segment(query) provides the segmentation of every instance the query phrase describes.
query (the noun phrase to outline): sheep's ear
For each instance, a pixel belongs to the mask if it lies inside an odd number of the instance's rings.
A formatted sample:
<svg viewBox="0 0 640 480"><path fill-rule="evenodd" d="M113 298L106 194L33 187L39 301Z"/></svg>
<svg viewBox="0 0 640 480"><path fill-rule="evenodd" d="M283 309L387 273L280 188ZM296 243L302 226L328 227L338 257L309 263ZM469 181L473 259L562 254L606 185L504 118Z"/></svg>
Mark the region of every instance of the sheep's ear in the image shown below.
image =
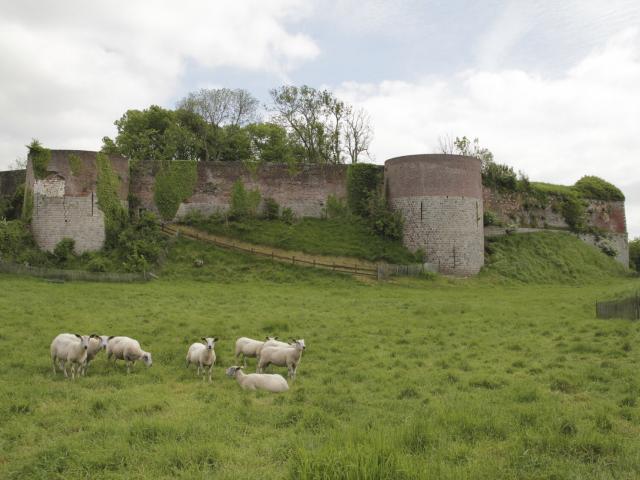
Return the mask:
<svg viewBox="0 0 640 480"><path fill-rule="evenodd" d="M74 333L75 336L81 339L82 339L82 336L76 333L75 335Z"/></svg>
<svg viewBox="0 0 640 480"><path fill-rule="evenodd" d="M274 338L275 340L279 340L277 339L280 337L276 336Z"/></svg>
<svg viewBox="0 0 640 480"><path fill-rule="evenodd" d="M90 337L91 338L99 338L99 335L95 334L91 334Z"/></svg>
<svg viewBox="0 0 640 480"><path fill-rule="evenodd" d="M244 368L244 366L240 366L236 368L239 370L243 370Z"/></svg>
<svg viewBox="0 0 640 480"><path fill-rule="evenodd" d="M213 341L216 342L217 342L219 338L217 337L213 337Z"/></svg>
<svg viewBox="0 0 640 480"><path fill-rule="evenodd" d="M205 337L201 337L201 341L202 339L205 343L207 340Z"/></svg>
<svg viewBox="0 0 640 480"><path fill-rule="evenodd" d="M114 336L109 336L107 340L107 341L111 341L110 340L116 337Z"/></svg>

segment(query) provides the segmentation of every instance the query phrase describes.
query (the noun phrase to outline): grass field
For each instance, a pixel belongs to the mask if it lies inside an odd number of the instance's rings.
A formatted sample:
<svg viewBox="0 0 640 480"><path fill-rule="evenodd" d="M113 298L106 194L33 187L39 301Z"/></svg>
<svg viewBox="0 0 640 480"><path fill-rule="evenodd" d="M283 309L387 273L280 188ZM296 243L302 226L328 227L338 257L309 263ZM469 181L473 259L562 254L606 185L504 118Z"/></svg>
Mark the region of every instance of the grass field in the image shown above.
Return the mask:
<svg viewBox="0 0 640 480"><path fill-rule="evenodd" d="M405 478L636 479L640 471L640 380L638 376L640 324L621 320L605 321L594 319L594 300L638 289L638 280L618 276L604 268L590 283L557 281L546 285L507 280L508 269L494 270L474 280L400 280L390 283L367 283L340 276L280 265L209 248L184 240L173 247L159 281L146 284L47 283L41 280L1 276L0 387L0 478L140 478L216 478L401 479ZM231 363L235 338L242 335L261 337L268 334L303 337L307 345L295 385L283 396L246 392L222 373ZM154 356L153 368L137 365L132 375L106 364L102 355L91 365L88 376L75 382L52 376L48 356L49 341L61 331L133 336ZM183 365L188 345L203 335L220 336L213 384L205 384ZM194 257L204 257L205 267L194 269ZM493 246L508 256L508 243Z"/></svg>

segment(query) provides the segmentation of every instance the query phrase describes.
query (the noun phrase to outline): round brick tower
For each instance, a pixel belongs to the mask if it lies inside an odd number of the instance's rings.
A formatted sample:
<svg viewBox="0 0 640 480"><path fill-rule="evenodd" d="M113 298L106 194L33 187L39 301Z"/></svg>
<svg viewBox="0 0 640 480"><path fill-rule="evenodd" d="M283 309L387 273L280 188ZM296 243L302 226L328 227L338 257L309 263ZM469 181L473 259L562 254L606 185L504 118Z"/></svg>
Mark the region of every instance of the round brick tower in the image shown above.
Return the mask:
<svg viewBox="0 0 640 480"><path fill-rule="evenodd" d="M437 265L441 273L465 276L477 274L484 263L483 208L482 194L481 163L479 159L465 156L437 154L424 154L398 157L385 161L385 186L390 207L402 213L404 220L404 244L412 251L425 250L427 262Z"/></svg>

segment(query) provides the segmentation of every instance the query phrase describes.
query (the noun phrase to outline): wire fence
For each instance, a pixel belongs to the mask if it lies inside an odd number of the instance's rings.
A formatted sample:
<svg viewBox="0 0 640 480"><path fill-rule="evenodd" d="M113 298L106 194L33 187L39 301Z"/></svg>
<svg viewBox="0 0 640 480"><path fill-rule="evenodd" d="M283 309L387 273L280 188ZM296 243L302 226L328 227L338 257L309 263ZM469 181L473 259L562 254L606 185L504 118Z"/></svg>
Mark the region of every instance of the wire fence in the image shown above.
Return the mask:
<svg viewBox="0 0 640 480"><path fill-rule="evenodd" d="M597 318L606 319L617 318L633 320L640 320L640 293L636 292L635 296L628 297L623 299L599 302L596 302L596 314Z"/></svg>
<svg viewBox="0 0 640 480"><path fill-rule="evenodd" d="M56 269L23 265L4 262L0 262L0 273L7 273L48 279L58 281L80 281L103 282L114 282L121 283L144 282L148 281L153 278L153 274L149 272L139 273L122 273L96 272Z"/></svg>

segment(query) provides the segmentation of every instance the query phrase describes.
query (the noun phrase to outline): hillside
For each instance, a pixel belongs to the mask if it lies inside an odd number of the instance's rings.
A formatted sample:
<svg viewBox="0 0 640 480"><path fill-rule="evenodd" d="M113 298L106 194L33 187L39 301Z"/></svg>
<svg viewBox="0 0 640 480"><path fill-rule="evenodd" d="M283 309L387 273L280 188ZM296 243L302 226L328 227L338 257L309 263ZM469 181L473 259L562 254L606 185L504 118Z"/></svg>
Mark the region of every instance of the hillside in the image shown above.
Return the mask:
<svg viewBox="0 0 640 480"><path fill-rule="evenodd" d="M509 235L487 239L485 246L487 254L485 266L480 277L496 278L527 283L592 283L608 277L620 277L627 274L627 270L612 258L605 255L595 248L587 245L572 235L554 232L542 232L529 234Z"/></svg>

